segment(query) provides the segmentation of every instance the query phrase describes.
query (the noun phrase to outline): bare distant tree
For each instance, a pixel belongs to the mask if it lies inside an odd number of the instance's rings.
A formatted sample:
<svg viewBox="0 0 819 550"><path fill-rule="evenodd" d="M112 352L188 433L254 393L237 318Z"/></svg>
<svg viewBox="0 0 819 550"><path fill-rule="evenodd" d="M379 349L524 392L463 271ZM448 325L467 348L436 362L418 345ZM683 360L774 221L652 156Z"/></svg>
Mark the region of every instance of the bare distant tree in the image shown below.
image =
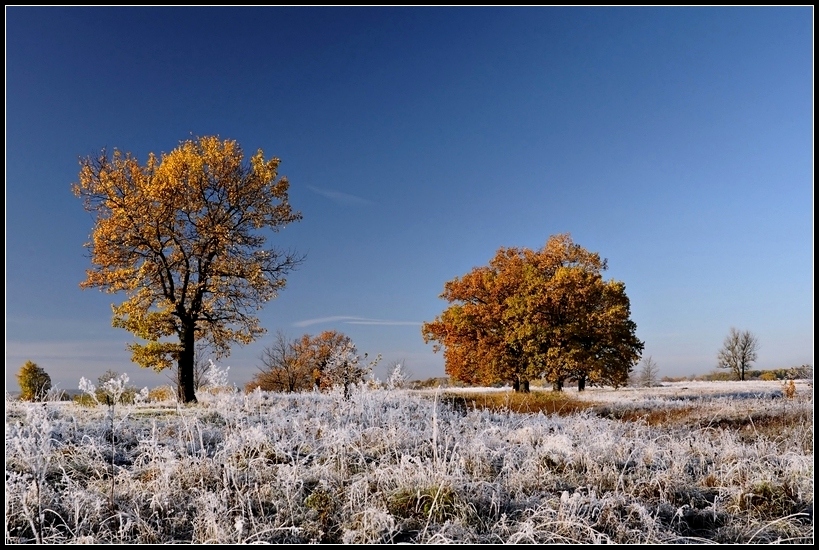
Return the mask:
<svg viewBox="0 0 819 550"><path fill-rule="evenodd" d="M272 344L264 348L260 358L262 365L251 381L246 386L246 391L251 391L257 387L265 391L288 392L306 391L313 387L313 370L310 364L305 362L303 355L297 347L297 342L288 338L283 332L277 331Z"/></svg>
<svg viewBox="0 0 819 550"><path fill-rule="evenodd" d="M658 380L659 368L657 364L650 355L642 360L640 370L637 378L639 386L648 387L652 387L657 385Z"/></svg>
<svg viewBox="0 0 819 550"><path fill-rule="evenodd" d="M758 338L749 331L740 331L731 326L729 334L724 341L723 347L718 353L718 368L727 369L731 369L739 380L745 380L745 375L750 366L757 358L757 352L759 348Z"/></svg>

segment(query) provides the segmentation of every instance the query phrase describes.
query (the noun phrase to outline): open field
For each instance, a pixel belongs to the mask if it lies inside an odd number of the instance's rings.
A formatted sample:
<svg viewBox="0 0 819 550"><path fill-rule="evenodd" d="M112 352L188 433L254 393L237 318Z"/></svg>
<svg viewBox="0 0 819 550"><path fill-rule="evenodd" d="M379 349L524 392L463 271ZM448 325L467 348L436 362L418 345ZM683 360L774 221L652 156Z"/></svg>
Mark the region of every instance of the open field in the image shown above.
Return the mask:
<svg viewBox="0 0 819 550"><path fill-rule="evenodd" d="M539 390L525 396L502 389L395 390L359 388L347 402L341 393L274 394L266 393L204 395L199 405L179 407L172 403L147 403L110 409L55 402L32 404L6 399L6 543L225 543L284 542L553 543L813 543L813 384L797 380L795 395L786 398L781 382L743 382L684 382L643 389L590 388L580 393L570 388L561 394Z"/></svg>

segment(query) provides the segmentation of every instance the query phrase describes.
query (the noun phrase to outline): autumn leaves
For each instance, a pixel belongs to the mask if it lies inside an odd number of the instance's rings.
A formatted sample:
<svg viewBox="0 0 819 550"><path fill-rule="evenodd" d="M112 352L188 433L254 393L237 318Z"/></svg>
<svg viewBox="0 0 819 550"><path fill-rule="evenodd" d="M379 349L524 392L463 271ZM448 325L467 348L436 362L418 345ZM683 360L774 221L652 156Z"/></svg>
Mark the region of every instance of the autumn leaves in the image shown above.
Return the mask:
<svg viewBox="0 0 819 550"><path fill-rule="evenodd" d="M434 351L444 349L446 374L468 383L489 384L497 382L511 382L516 389L526 391L530 379L543 378L559 390L567 379L576 380L582 390L586 383L620 386L627 382L629 372L639 359L644 345L635 335L636 325L630 318L630 305L623 282L603 280L602 273L606 268L606 261L574 243L568 233L550 237L545 246L538 251L522 248L501 248L487 266L477 268L446 283L441 297L452 304L434 320L423 325L422 334L426 342L435 342Z"/></svg>
<svg viewBox="0 0 819 550"><path fill-rule="evenodd" d="M261 149L247 160L237 142L210 136L183 141L176 149L159 157L151 153L143 166L129 153L116 152L82 159L79 180L71 188L96 219L88 246L92 265L80 286L125 294L125 301L113 305L113 326L128 330L142 341L130 345L134 362L160 371L177 363L180 401L194 401L194 349L197 341L207 341L220 357L228 354L233 343L248 344L265 333L255 312L285 286L286 276L304 260L301 255L266 247L265 228L275 231L302 218L288 203L288 179L278 176L279 158L265 159ZM624 384L644 345L636 338L623 283L603 280L606 261L572 242L570 235L555 235L539 250L502 247L488 265L447 282L442 297L452 304L438 317L421 328L425 342L436 342L435 350L444 349L447 373L456 379L483 384L507 380L525 390L530 379L544 378L559 387L570 377L584 383Z"/></svg>
<svg viewBox="0 0 819 550"><path fill-rule="evenodd" d="M264 333L255 312L284 287L286 275L300 264L304 258L294 253L265 248L264 229L276 230L301 219L301 214L291 209L288 199L289 182L277 173L279 158L265 160L261 149L247 161L238 143L209 136L186 141L159 159L152 153L143 167L131 154L116 152L82 159L79 180L72 189L96 219L89 244L92 266L81 286L114 293L125 292L127 299L114 307L114 326L124 328L145 342L130 345L135 363L160 370L171 366L174 360L178 366L180 401L195 401L193 378L195 341L206 340L221 357L228 354L232 343L248 344Z"/></svg>

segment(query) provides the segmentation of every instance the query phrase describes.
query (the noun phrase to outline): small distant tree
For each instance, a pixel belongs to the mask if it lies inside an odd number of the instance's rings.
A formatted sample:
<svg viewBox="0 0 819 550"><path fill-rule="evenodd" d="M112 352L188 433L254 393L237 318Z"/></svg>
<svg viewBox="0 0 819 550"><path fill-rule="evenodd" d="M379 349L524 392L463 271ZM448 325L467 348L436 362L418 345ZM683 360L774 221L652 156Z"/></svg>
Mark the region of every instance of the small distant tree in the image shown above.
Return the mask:
<svg viewBox="0 0 819 550"><path fill-rule="evenodd" d="M722 348L718 353L718 360L717 367L723 369L730 369L739 380L745 380L747 371L752 363L757 360L757 352L759 348L758 338L749 331L740 331L733 327L731 327L729 334L725 339Z"/></svg>
<svg viewBox="0 0 819 550"><path fill-rule="evenodd" d="M642 360L637 379L640 386L647 387L652 387L657 385L659 370L658 365L650 355Z"/></svg>
<svg viewBox="0 0 819 550"><path fill-rule="evenodd" d="M29 360L21 367L16 376L21 390L20 400L32 401L43 400L51 388L51 378L41 367Z"/></svg>
<svg viewBox="0 0 819 550"><path fill-rule="evenodd" d="M290 392L309 391L313 389L328 390L337 386L344 386L347 395L350 385L362 381L377 361L367 366L361 365L355 346L349 336L336 331L325 331L316 336L306 334L292 341L282 332L278 331L272 344L264 349L260 357L262 365L249 383L244 387L247 392L260 388L265 391Z"/></svg>
<svg viewBox="0 0 819 550"><path fill-rule="evenodd" d="M313 373L311 368L304 360L296 346L296 342L289 339L282 331L277 331L272 343L263 350L260 358L262 365L249 383L245 385L245 390L249 392L259 388L265 391L288 392L304 391L313 388Z"/></svg>

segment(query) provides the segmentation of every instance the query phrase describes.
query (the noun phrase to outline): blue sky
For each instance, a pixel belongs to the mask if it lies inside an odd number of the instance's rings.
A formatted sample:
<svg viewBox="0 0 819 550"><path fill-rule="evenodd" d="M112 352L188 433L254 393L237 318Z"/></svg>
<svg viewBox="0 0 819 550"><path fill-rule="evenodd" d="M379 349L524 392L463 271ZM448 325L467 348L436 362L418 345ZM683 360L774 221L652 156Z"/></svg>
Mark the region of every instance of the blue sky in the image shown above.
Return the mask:
<svg viewBox="0 0 819 550"><path fill-rule="evenodd" d="M281 159L280 173L291 181L290 200L304 219L274 235L269 243L308 254L305 263L288 277L287 288L259 313L269 335L248 346L237 346L221 364L239 386L254 376L261 352L278 329L292 337L334 329L351 336L361 352L384 357L375 374L384 379L387 365L401 359L416 379L444 375L444 360L421 338L420 323L434 319L448 305L438 297L445 282L489 261L499 246L541 248L550 235L568 232L577 243L608 258L606 277L624 281L639 336L663 375L676 376L712 372L721 343L732 326L755 333L761 344L756 368L778 368L813 362L813 8L276 8L42 8L6 6L6 388L17 390L14 374L27 359L40 364L60 388L76 388L81 376L94 380L107 369L124 372L140 387L166 383L169 376L134 366L125 347L132 335L111 327L111 305L120 297L78 287L90 264L84 247L93 223L69 188L78 178L79 158L116 148L145 159L149 152L168 152L190 137L215 134Z"/></svg>

